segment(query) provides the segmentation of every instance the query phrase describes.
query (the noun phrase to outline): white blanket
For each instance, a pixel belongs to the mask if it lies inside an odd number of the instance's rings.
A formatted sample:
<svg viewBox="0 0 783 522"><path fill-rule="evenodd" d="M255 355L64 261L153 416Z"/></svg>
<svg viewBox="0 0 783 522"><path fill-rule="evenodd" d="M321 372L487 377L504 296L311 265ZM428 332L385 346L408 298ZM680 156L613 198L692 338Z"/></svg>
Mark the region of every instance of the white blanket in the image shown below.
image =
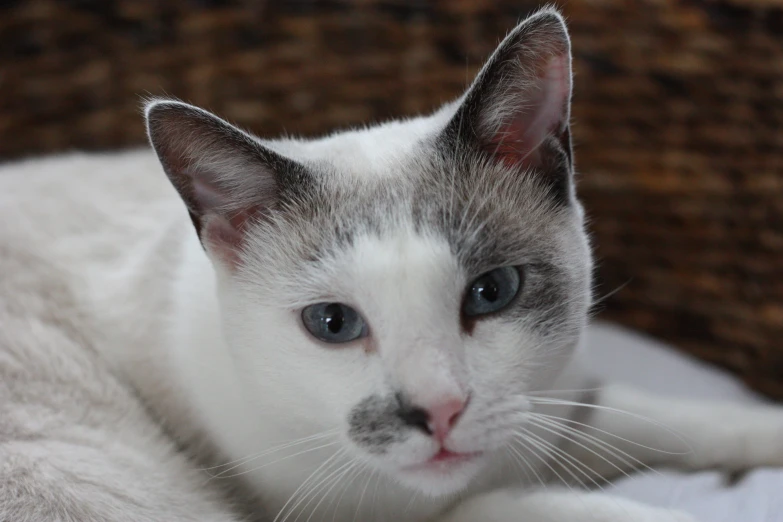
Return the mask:
<svg viewBox="0 0 783 522"><path fill-rule="evenodd" d="M736 380L720 370L683 355L662 344L625 330L605 325L597 325L592 328L588 338L586 358L596 373L613 380L630 383L663 394L714 400L750 403L763 400ZM622 496L658 506L673 507L687 511L703 522L783 522L783 469L756 469L749 472L733 485L724 474L713 471L691 474L663 471L659 474L643 473L617 481L608 490Z"/></svg>

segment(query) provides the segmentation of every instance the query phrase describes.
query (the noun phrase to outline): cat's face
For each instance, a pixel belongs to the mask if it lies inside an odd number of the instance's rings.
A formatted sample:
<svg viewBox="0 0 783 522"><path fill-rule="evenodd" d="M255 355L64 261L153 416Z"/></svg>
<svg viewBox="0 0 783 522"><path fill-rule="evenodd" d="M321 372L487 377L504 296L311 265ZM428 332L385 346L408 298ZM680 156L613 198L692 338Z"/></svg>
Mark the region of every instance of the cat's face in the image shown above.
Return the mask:
<svg viewBox="0 0 783 522"><path fill-rule="evenodd" d="M491 455L506 448L525 419L526 393L544 387L559 373L582 333L590 301L591 262L580 208L573 194L568 109L570 94L570 59L567 35L559 15L546 11L522 24L504 41L464 97L431 116L311 141L261 142L205 112L178 102L154 101L147 110L151 138L166 171L187 204L199 235L218 272L225 336L239 367L243 387L258 397L274 396L283 423L318 430L338 429L343 450L408 485L434 495L463 489Z"/></svg>

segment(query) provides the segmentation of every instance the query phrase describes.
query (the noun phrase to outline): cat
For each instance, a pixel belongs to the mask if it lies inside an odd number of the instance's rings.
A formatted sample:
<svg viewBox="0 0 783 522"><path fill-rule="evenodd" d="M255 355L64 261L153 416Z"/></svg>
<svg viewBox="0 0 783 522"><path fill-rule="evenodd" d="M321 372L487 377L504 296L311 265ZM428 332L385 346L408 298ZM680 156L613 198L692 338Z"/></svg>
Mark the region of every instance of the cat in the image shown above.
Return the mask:
<svg viewBox="0 0 783 522"><path fill-rule="evenodd" d="M560 13L548 7L532 15L508 34L464 94L431 114L312 139L261 140L201 109L176 100L152 99L144 108L152 150L69 155L10 163L0 169L0 521L144 521L337 520L441 522L687 521L687 514L642 505L595 491L557 489L559 480L591 486L638 465L735 470L783 463L783 409L680 401L609 383L597 387L579 368L580 347L592 301L592 262L582 208L576 196L569 120L572 82L570 40Z"/></svg>

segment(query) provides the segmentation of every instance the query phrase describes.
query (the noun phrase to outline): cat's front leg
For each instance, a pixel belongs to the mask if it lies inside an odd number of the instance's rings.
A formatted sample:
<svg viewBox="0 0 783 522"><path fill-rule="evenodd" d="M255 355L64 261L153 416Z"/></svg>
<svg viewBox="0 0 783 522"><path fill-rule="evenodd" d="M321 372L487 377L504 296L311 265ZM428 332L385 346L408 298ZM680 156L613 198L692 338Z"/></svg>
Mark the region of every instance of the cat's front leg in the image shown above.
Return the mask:
<svg viewBox="0 0 783 522"><path fill-rule="evenodd" d="M583 462L606 478L629 466L662 465L688 470L698 470L712 468L730 471L739 471L761 466L783 466L783 406L732 404L704 401L687 400L656 395L623 385L609 385L596 394L593 408L586 408L580 422L557 421L546 417L540 420L547 428L564 433L570 440L567 450L569 454ZM552 422L557 422L572 429L559 428Z"/></svg>
<svg viewBox="0 0 783 522"><path fill-rule="evenodd" d="M598 493L541 491L527 493L520 491L502 490L470 498L456 507L436 522L627 522L696 522L691 516L682 512L643 505L629 500Z"/></svg>

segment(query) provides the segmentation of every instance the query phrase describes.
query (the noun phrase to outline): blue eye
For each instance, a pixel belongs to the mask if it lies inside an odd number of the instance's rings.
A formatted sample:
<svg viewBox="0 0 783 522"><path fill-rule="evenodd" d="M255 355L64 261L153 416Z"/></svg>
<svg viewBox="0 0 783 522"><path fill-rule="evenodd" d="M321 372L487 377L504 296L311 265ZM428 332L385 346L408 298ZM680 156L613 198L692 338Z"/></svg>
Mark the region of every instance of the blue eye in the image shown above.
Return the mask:
<svg viewBox="0 0 783 522"><path fill-rule="evenodd" d="M468 316L479 316L499 311L507 306L519 292L522 281L521 273L517 268L508 266L495 269L482 275L473 282L468 289L462 311Z"/></svg>
<svg viewBox="0 0 783 522"><path fill-rule="evenodd" d="M305 327L315 338L328 343L342 343L351 341L367 335L367 327L363 319L353 308L341 303L319 303L304 308L302 312L302 320Z"/></svg>

